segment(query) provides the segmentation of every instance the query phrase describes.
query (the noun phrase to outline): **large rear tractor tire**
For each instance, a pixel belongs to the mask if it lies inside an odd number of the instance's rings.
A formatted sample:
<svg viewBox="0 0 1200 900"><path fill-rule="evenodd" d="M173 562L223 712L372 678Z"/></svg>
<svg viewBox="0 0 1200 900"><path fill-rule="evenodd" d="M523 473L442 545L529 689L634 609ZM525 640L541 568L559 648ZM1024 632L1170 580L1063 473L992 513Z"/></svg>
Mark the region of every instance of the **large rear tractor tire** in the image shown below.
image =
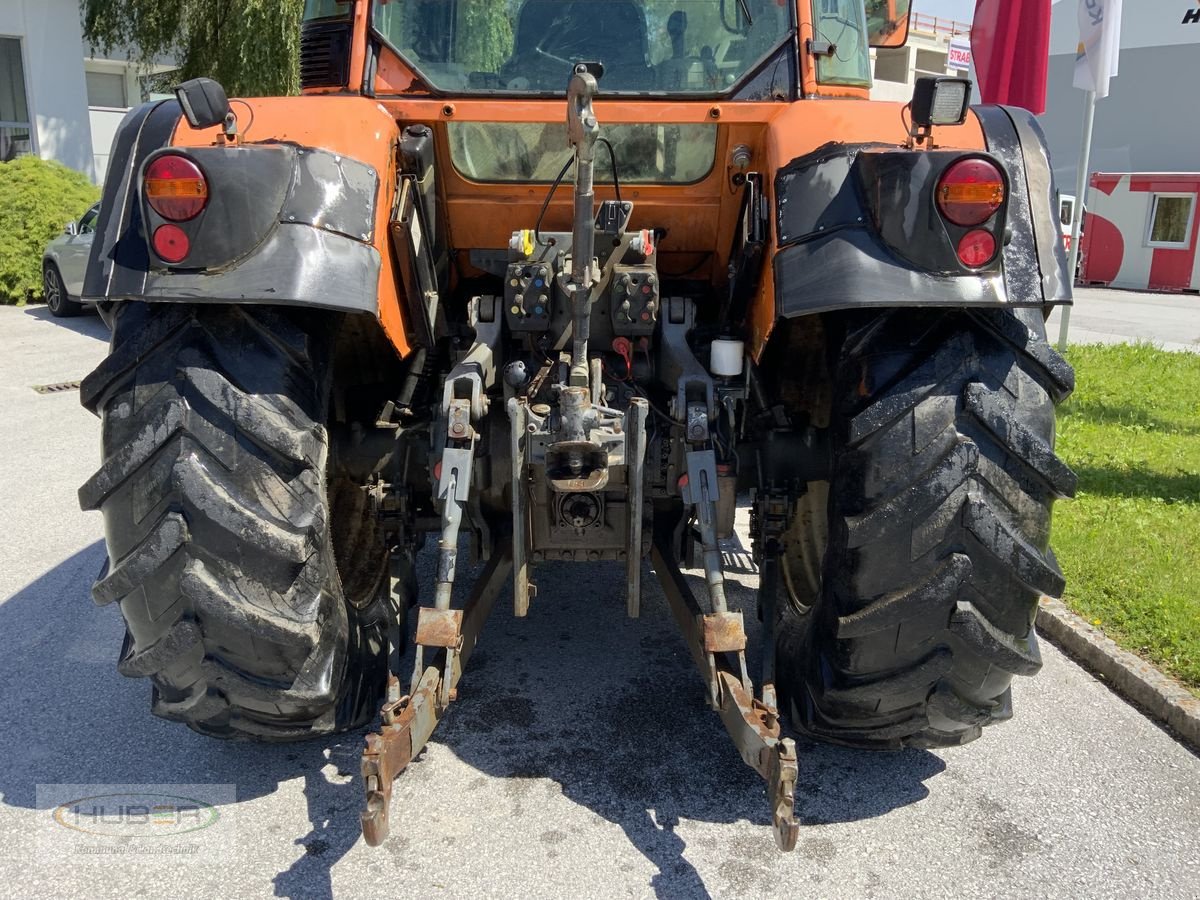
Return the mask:
<svg viewBox="0 0 1200 900"><path fill-rule="evenodd" d="M330 469L329 400L334 339L342 318L333 313L251 307L123 302L114 307L111 355L82 383L82 403L103 418L103 466L80 490L81 506L103 512L110 565L92 590L97 604L118 603L128 629L117 669L126 676L151 679L153 713L209 735L274 740L299 739L356 727L372 719L386 681L389 626L394 619L388 599L388 548L360 488Z"/></svg>
<svg viewBox="0 0 1200 900"><path fill-rule="evenodd" d="M1033 624L1040 595L1059 595L1065 583L1048 545L1053 500L1074 494L1075 476L1054 454L1055 408L1073 389L1073 371L1047 343L1040 311L891 310L849 319L833 371L831 482L811 485L784 539L776 658L780 691L795 728L819 739L866 748L934 747L963 744L980 736L982 726L1011 717L1011 678L1036 673L1042 665Z"/></svg>

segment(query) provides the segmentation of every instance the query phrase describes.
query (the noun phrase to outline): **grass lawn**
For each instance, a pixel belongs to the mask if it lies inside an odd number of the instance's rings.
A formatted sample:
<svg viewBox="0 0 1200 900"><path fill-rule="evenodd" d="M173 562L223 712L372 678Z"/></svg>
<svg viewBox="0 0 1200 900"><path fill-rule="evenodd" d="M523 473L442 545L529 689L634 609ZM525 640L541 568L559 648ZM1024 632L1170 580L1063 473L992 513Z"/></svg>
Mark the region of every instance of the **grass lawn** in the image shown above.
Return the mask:
<svg viewBox="0 0 1200 900"><path fill-rule="evenodd" d="M1147 658L1200 694L1200 354L1162 352L1146 345L1090 346L1072 346L1067 354L1077 373L1077 391L1059 413L1058 452L1079 476L1078 498L1055 505L1053 544L1067 581L1065 602L1123 646Z"/></svg>

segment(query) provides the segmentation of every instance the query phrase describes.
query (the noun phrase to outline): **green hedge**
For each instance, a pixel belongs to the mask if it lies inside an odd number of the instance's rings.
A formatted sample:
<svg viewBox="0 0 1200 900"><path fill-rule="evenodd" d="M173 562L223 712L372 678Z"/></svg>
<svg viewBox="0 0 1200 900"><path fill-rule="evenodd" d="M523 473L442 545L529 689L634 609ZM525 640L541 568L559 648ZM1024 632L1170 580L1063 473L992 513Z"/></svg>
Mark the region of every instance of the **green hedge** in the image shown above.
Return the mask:
<svg viewBox="0 0 1200 900"><path fill-rule="evenodd" d="M67 223L81 216L99 198L99 189L84 175L56 162L42 160L33 156L22 156L10 162L0 162L0 303L23 303L42 294L41 256L47 243L62 232Z"/></svg>

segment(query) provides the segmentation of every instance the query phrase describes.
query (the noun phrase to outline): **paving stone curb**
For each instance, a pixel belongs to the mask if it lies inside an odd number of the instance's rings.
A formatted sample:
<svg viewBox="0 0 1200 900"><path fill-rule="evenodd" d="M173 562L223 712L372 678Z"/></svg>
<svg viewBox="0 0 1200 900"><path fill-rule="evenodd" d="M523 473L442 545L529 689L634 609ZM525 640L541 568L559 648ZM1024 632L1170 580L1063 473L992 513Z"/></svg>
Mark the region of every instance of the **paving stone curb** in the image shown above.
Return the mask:
<svg viewBox="0 0 1200 900"><path fill-rule="evenodd" d="M1177 682L1162 673L1149 663L1121 648L1098 629L1070 610L1060 600L1044 597L1040 601L1037 620L1038 632L1057 645L1069 655L1103 678L1112 689L1154 719L1168 726L1181 740L1195 751L1200 753L1200 701Z"/></svg>

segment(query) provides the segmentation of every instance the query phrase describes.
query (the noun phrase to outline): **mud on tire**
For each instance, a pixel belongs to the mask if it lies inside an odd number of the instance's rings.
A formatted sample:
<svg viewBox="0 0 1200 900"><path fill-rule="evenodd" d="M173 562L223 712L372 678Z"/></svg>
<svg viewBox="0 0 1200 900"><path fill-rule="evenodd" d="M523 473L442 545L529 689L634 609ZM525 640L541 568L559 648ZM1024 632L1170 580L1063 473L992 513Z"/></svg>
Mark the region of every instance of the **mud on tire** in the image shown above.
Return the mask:
<svg viewBox="0 0 1200 900"><path fill-rule="evenodd" d="M833 376L833 471L829 487L828 536L818 594L810 608L781 589L778 649L779 686L795 727L820 739L870 748L956 745L978 738L982 726L1010 717L1012 676L1033 674L1042 666L1033 623L1040 594L1060 595L1064 580L1048 545L1052 501L1074 494L1075 476L1054 454L1055 404L1066 398L1075 384L1070 366L1047 345L1041 311L894 311L849 318ZM812 559L813 553L790 553L787 559Z"/></svg>
<svg viewBox="0 0 1200 900"><path fill-rule="evenodd" d="M327 471L330 438L326 426L333 338L339 319L333 313L249 307L123 303L114 307L111 355L82 383L82 403L103 418L103 466L80 490L81 506L102 510L110 564L92 591L97 604L118 603L128 630L117 668L124 675L151 679L153 713L213 736L292 740L354 727L372 718L387 675L387 549L356 488Z"/></svg>

